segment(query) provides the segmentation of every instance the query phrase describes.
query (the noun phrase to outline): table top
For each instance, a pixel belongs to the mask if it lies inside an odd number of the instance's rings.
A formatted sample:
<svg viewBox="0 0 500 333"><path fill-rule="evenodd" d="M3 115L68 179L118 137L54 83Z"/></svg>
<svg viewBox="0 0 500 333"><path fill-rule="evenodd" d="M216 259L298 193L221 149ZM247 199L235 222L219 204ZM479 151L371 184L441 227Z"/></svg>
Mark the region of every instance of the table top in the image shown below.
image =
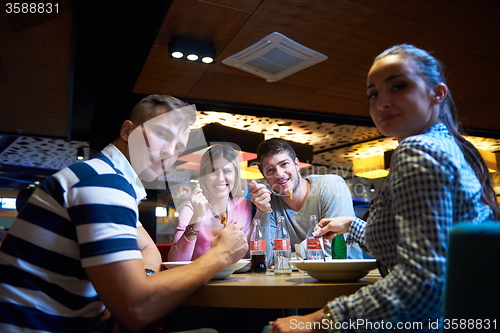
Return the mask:
<svg viewBox="0 0 500 333"><path fill-rule="evenodd" d="M375 282L380 276L377 270L373 270L362 280L347 282L319 281L302 272L295 272L290 276L274 276L273 272L268 271L265 275L256 275L248 273L233 274L222 280L211 280L182 304L197 306L241 308L263 308L285 309L300 308L323 308L327 302L339 296L352 294L365 285Z"/></svg>

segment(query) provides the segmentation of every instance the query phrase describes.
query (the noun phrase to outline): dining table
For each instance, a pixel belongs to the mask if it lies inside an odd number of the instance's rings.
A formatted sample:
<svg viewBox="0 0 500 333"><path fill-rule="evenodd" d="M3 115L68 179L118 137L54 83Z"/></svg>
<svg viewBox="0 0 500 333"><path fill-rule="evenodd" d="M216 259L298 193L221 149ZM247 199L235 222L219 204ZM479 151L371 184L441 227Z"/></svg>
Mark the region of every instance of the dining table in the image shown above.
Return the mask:
<svg viewBox="0 0 500 333"><path fill-rule="evenodd" d="M268 270L266 274L234 273L223 279L210 281L185 300L180 307L161 320L162 327L169 331L179 331L204 327L210 327L215 329L220 333L250 333L261 332L263 327L273 320L280 317L310 313L325 306L327 302L341 295L348 295L354 293L362 287L375 282L381 277L377 270L370 271L364 278L353 281L321 281L309 276L306 272L294 270L290 276L275 276L273 270Z"/></svg>
<svg viewBox="0 0 500 333"><path fill-rule="evenodd" d="M314 278L301 271L295 271L289 276L276 276L269 269L266 274L234 273L224 279L210 281L191 296L184 301L185 305L208 307L244 308L267 309L288 309L323 308L328 301L340 296L352 294L365 285L373 283L380 278L379 270L371 270L364 278L354 281L321 281Z"/></svg>

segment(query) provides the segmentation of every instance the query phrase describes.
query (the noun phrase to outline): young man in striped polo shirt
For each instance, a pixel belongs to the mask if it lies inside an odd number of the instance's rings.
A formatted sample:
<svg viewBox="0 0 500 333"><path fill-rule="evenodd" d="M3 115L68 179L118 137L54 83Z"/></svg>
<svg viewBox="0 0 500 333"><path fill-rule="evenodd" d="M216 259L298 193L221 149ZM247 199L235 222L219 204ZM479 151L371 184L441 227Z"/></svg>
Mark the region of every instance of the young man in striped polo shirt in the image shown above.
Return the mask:
<svg viewBox="0 0 500 333"><path fill-rule="evenodd" d="M20 211L0 249L0 332L94 332L106 308L119 325L128 330L137 331L176 308L181 302L226 266L243 257L247 250L247 243L239 223L230 224L217 238L211 250L190 265L156 273L159 269L158 252L138 221L138 203L145 198L146 193L140 180L151 182L171 166L186 147L190 126L196 118L195 108L171 96L151 95L140 101L120 129L119 137L96 157L91 160L74 164L56 173L41 184Z"/></svg>

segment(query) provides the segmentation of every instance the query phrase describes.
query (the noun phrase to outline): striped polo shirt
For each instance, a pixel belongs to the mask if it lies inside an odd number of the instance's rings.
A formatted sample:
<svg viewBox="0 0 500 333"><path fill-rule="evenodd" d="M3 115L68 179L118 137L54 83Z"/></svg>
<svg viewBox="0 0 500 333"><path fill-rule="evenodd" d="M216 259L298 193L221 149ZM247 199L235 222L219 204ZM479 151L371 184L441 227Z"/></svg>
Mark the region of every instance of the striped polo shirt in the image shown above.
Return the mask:
<svg viewBox="0 0 500 333"><path fill-rule="evenodd" d="M138 202L145 197L145 191L126 157L113 145L109 145L95 158L88 161L76 163L47 178L35 191L19 213L2 245L0 252L0 332L91 332L105 308L85 272L85 268L120 261L142 258L137 242Z"/></svg>

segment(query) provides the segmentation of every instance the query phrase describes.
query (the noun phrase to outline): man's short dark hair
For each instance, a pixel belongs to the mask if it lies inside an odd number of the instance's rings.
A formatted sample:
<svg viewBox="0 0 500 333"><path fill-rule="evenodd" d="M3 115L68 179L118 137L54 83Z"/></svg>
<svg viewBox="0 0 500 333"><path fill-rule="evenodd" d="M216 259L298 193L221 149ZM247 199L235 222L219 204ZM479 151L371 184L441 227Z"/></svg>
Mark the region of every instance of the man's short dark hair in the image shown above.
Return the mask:
<svg viewBox="0 0 500 333"><path fill-rule="evenodd" d="M150 119L156 110L157 107L161 106L166 108L167 112L170 111L182 108L189 105L189 104L175 97L167 95L149 95L138 102L133 109L130 114L130 120L137 125L143 124L145 122ZM187 111L182 113L186 123L189 126L193 124L196 119L196 113L188 108Z"/></svg>
<svg viewBox="0 0 500 333"><path fill-rule="evenodd" d="M259 168L262 173L262 160L269 157L286 152L291 158L293 162L297 157L296 153L289 143L285 140L280 138L272 138L262 142L257 149L257 159Z"/></svg>

